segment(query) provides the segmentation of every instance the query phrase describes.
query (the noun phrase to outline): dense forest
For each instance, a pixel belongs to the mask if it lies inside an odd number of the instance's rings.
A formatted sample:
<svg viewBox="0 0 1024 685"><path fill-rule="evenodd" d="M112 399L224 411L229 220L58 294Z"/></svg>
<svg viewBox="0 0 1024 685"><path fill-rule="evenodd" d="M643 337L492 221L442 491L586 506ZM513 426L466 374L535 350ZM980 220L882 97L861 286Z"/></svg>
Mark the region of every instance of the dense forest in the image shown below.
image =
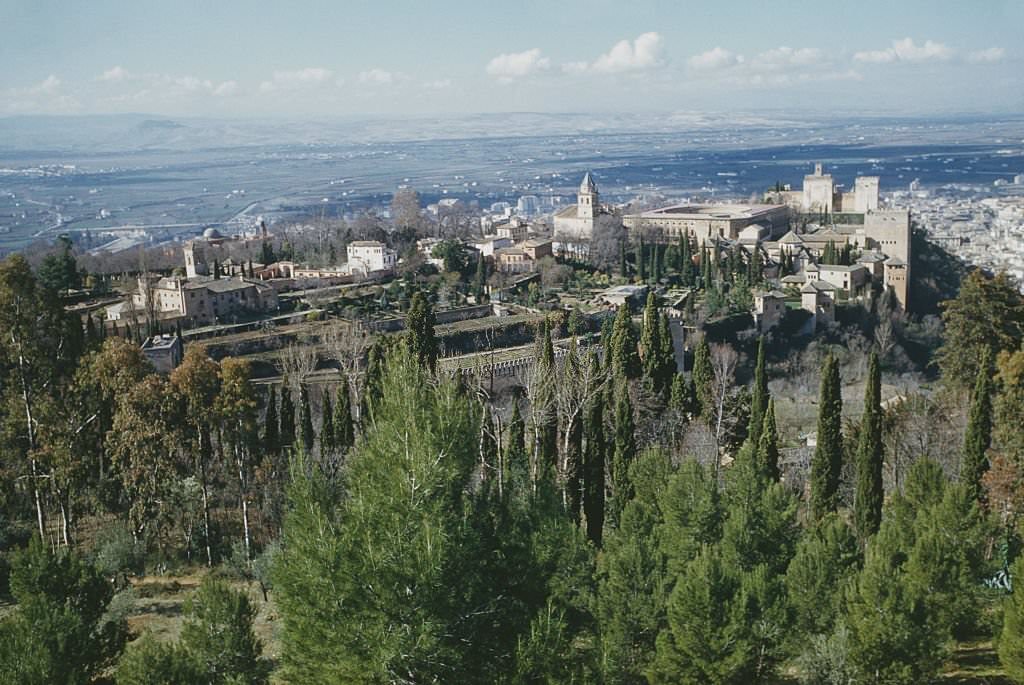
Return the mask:
<svg viewBox="0 0 1024 685"><path fill-rule="evenodd" d="M942 310L942 332L922 356L932 363L933 391L883 400L883 369L901 363L879 321L864 355L858 412L844 412L843 374L852 368L849 345L825 340L799 357L815 356L817 428L804 452L782 437L778 409L800 370L784 340L695 337L692 365L678 372L668 319L652 294L637 320L624 305L596 336L581 336L556 312L537 327L535 361L514 393L495 397L473 376L440 371L432 302L423 292L411 297L405 333L349 344L338 382L314 384L293 371L279 384L255 383L249 361L229 357L217 363L196 343L169 377L155 374L137 345L82 325L21 256L0 263L0 379L3 443L0 495L0 583L11 599L0 613L0 681L16 683L717 683L924 683L936 678L958 641L993 640L1007 676L1024 683L1024 596L1021 516L1024 510L1024 299L1012 278L972 271ZM187 605L181 634L168 639L128 630L134 577L186 568L210 568ZM279 652L269 656L252 626L258 603L273 603Z"/></svg>

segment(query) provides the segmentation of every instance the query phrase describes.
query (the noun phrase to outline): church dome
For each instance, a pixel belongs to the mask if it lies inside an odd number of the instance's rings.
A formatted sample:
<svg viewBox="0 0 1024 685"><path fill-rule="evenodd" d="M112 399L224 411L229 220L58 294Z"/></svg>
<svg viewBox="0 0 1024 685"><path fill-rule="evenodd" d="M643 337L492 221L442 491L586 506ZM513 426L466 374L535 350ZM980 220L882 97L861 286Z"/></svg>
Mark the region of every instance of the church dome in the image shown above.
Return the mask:
<svg viewBox="0 0 1024 685"><path fill-rule="evenodd" d="M212 227L208 227L203 232L203 238L210 240L215 239L219 239L223 238L222 234L216 229Z"/></svg>

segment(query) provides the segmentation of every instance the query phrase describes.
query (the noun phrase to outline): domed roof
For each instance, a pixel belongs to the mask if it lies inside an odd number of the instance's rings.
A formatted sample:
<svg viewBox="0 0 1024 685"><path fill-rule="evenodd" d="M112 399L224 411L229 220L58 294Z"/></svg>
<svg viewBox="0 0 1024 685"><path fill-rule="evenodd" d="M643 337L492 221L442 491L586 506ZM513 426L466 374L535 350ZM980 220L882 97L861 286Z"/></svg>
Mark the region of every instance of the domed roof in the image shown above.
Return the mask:
<svg viewBox="0 0 1024 685"><path fill-rule="evenodd" d="M206 239L219 239L223 238L222 234L216 229L212 227L208 227L203 232L203 237Z"/></svg>

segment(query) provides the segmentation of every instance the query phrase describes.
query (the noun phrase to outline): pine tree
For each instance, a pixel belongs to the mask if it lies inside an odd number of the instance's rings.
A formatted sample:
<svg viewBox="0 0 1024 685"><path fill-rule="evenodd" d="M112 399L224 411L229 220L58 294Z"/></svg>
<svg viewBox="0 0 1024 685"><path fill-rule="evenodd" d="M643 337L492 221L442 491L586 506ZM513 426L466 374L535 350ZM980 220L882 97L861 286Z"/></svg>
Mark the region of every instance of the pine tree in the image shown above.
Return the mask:
<svg viewBox="0 0 1024 685"><path fill-rule="evenodd" d="M749 443L756 448L759 444L760 433L768 403L770 398L767 385L767 377L765 367L765 347L764 338L760 337L758 344L754 381L751 394L750 413L747 432Z"/></svg>
<svg viewBox="0 0 1024 685"><path fill-rule="evenodd" d="M583 509L586 522L587 538L599 547L602 543L604 519L605 519L606 457L607 449L604 428L604 419L605 409L603 392L594 392L586 408L584 423L585 439L583 456L584 462ZM592 358L592 364L596 364L597 360Z"/></svg>
<svg viewBox="0 0 1024 685"><path fill-rule="evenodd" d="M253 626L257 611L244 591L234 589L223 580L209 574L204 579L196 592L188 601L185 608L186 619L182 628L181 641L187 653L200 667L208 682L219 684L240 683L247 685L260 685L266 681L270 666L262 659L262 644L255 634Z"/></svg>
<svg viewBox="0 0 1024 685"><path fill-rule="evenodd" d="M355 444L355 435L351 404L350 391L347 376L343 374L336 391L334 407L334 416L332 424L336 449L344 453Z"/></svg>
<svg viewBox="0 0 1024 685"><path fill-rule="evenodd" d="M282 385L281 395L280 412L279 443L282 448L291 448L294 444L296 439L295 410L291 392L288 386L287 379Z"/></svg>
<svg viewBox="0 0 1024 685"><path fill-rule="evenodd" d="M1017 560L1012 573L1013 581L1013 592L1004 600L1003 611L1003 627L998 646L998 650L1000 661L1006 671L1007 675L1018 682L1024 682L1024 556Z"/></svg>
<svg viewBox="0 0 1024 685"><path fill-rule="evenodd" d="M855 576L861 561L860 549L852 530L838 514L829 513L804 533L798 543L795 554L786 571L785 580L790 607L793 613L793 626L799 639L832 631L843 606L843 592L849 579Z"/></svg>
<svg viewBox="0 0 1024 685"><path fill-rule="evenodd" d="M761 429L759 433L759 438L756 455L756 461L759 471L772 482L778 482L780 478L778 438L775 416L774 399L769 397L767 408L765 412Z"/></svg>
<svg viewBox="0 0 1024 685"><path fill-rule="evenodd" d="M264 421L263 444L264 449L270 454L277 454L281 448L279 429L278 411L275 386L271 385L269 388L266 401L267 405Z"/></svg>
<svg viewBox="0 0 1024 685"><path fill-rule="evenodd" d="M868 376L865 390L864 411L861 422L857 452L857 476L854 506L856 529L861 541L876 533L881 522L883 500L884 496L882 476L883 460L882 427L882 413L880 393L880 373L878 355L872 350L869 362Z"/></svg>
<svg viewBox="0 0 1024 685"><path fill-rule="evenodd" d="M615 320L611 340L611 354L613 374L618 378L632 379L639 378L641 371L641 365L637 349L637 340L628 305L624 303L619 306Z"/></svg>
<svg viewBox="0 0 1024 685"><path fill-rule="evenodd" d="M598 564L597 615L600 627L602 662L604 682L615 683L645 682L644 676L654 655L656 637L665 620L665 611L670 583L656 532L663 524L659 503L673 470L667 455L658 450L652 450L640 456L631 469L631 481L635 483L636 495L623 509L619 527L609 532Z"/></svg>
<svg viewBox="0 0 1024 685"><path fill-rule="evenodd" d="M667 626L657 637L655 661L648 673L649 682L655 685L674 683L706 683L710 685L724 685L755 682L756 654L751 633L754 626L747 614L747 598L738 575L724 563L716 547L705 547L698 557L684 566L669 599L667 610Z"/></svg>
<svg viewBox="0 0 1024 685"><path fill-rule="evenodd" d="M830 353L823 363L820 386L817 443L811 465L811 488L810 503L812 516L819 520L825 513L837 510L843 453L841 427L842 401L838 363Z"/></svg>
<svg viewBox="0 0 1024 685"><path fill-rule="evenodd" d="M714 372L711 360L710 347L706 337L703 337L698 344L694 354L694 364L692 372L692 378L699 407L699 413L704 420L710 422L714 414Z"/></svg>
<svg viewBox="0 0 1024 685"><path fill-rule="evenodd" d="M630 397L628 384L622 384L618 390L615 405L614 438L611 474L613 499L611 512L613 521L617 521L619 513L633 495L633 489L629 480L629 468L635 459L637 450L635 434L635 426L632 401Z"/></svg>
<svg viewBox="0 0 1024 685"><path fill-rule="evenodd" d="M307 453L311 452L315 439L309 395L307 387L303 383L300 387L299 422L299 426L302 445Z"/></svg>
<svg viewBox="0 0 1024 685"><path fill-rule="evenodd" d="M989 467L987 452L991 444L993 416L992 398L995 393L991 376L991 353L986 350L978 370L972 397L962 456L960 479L974 498L978 499L982 496L981 479Z"/></svg>
<svg viewBox="0 0 1024 685"><path fill-rule="evenodd" d="M431 371L435 369L438 353L438 346L434 330L435 318L433 309L422 292L417 292L412 299L409 311L406 318L407 346L423 367Z"/></svg>

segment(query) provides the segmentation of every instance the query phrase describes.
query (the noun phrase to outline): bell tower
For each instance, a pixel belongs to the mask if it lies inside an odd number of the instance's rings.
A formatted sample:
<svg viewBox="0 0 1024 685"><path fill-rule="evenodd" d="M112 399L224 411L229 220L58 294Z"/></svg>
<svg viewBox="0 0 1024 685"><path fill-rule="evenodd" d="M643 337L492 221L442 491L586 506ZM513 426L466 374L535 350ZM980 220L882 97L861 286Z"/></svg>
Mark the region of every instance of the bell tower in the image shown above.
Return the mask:
<svg viewBox="0 0 1024 685"><path fill-rule="evenodd" d="M577 217L581 219L587 219L593 221L597 213L598 201L599 194L590 172L587 172L584 177L580 185L578 193L577 210Z"/></svg>

